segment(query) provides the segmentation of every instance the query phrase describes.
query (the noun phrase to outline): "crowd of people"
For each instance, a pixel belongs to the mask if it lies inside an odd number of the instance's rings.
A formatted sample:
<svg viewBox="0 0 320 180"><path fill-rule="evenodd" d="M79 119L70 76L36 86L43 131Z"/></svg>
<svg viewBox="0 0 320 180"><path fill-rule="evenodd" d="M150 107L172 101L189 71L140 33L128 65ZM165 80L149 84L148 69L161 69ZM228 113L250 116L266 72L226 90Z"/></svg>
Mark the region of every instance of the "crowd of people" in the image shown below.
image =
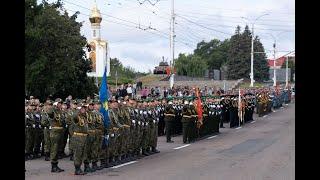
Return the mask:
<svg viewBox="0 0 320 180"><path fill-rule="evenodd" d="M173 143L172 136L182 134L183 143L191 143L197 140L219 132L219 128L224 128L224 123L230 123L230 128L235 128L253 120L253 114L256 107L256 113L260 116L270 113L272 108L279 108L284 103L289 103L291 99L291 94L289 90L264 88L245 89L239 95L239 91L229 91L217 90L210 88L199 89L186 87L160 90L156 86L150 93L142 93L140 97L134 95L135 91L131 85L126 85L119 90L109 92L108 113L109 124L105 127L104 117L100 112L101 104L98 97L81 100L74 100L69 95L64 102L59 97L53 101L49 98L45 103L40 103L39 99L32 97L26 100L25 133L25 153L26 161L44 156L46 161L51 161L52 168L50 172L60 172L65 171L58 167L58 160L69 156L74 163L75 175L82 175L130 161L159 152L157 148L157 140L158 136L166 135L167 143ZM65 149L69 138L69 154L65 155ZM84 163L84 172L80 167Z"/></svg>

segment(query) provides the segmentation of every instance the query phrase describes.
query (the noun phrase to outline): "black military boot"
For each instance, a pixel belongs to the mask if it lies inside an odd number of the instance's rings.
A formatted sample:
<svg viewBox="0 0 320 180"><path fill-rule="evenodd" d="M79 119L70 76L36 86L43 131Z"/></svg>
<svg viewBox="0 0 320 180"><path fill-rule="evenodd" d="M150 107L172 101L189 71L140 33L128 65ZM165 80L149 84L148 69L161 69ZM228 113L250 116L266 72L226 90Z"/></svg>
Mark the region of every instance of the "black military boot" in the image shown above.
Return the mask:
<svg viewBox="0 0 320 180"><path fill-rule="evenodd" d="M147 156L151 155L145 151L147 150L143 149L142 151L142 155Z"/></svg>
<svg viewBox="0 0 320 180"><path fill-rule="evenodd" d="M132 161L136 159L133 157L133 153L131 152L129 153L128 154L128 161Z"/></svg>
<svg viewBox="0 0 320 180"><path fill-rule="evenodd" d="M51 163L52 167L51 172L57 173L62 172L65 170L59 168L58 165L58 163Z"/></svg>
<svg viewBox="0 0 320 180"><path fill-rule="evenodd" d="M73 154L70 154L70 161L73 161L74 159Z"/></svg>
<svg viewBox="0 0 320 180"><path fill-rule="evenodd" d="M142 153L139 149L137 152L137 156L139 156L136 158L141 159L143 157Z"/></svg>
<svg viewBox="0 0 320 180"><path fill-rule="evenodd" d="M45 161L50 161L50 156L49 152L46 152L45 155Z"/></svg>
<svg viewBox="0 0 320 180"><path fill-rule="evenodd" d="M115 163L115 158L114 157L110 157L110 162L109 160L110 164L110 168L111 167L115 166L116 162Z"/></svg>
<svg viewBox="0 0 320 180"><path fill-rule="evenodd" d="M89 163L85 163L84 166L84 172L87 173L91 173L92 172L92 168L91 170Z"/></svg>
<svg viewBox="0 0 320 180"><path fill-rule="evenodd" d="M121 164L128 162L127 159L126 154L124 155L119 156L121 157L121 162L120 160Z"/></svg>
<svg viewBox="0 0 320 180"><path fill-rule="evenodd" d="M146 152L150 155L154 154L154 153L150 151L150 147L147 147L146 150Z"/></svg>
<svg viewBox="0 0 320 180"><path fill-rule="evenodd" d="M118 156L116 156L115 159L115 166L119 165L120 163L121 165L121 159L120 155Z"/></svg>
<svg viewBox="0 0 320 180"><path fill-rule="evenodd" d="M152 152L156 153L160 153L160 151L159 151L154 147L152 147Z"/></svg>
<svg viewBox="0 0 320 180"><path fill-rule="evenodd" d="M103 168L107 168L111 167L109 158L106 158L105 161L105 167Z"/></svg>
<svg viewBox="0 0 320 180"><path fill-rule="evenodd" d="M76 166L78 167L75 167L75 175L85 175L86 173L81 170L80 166Z"/></svg>
<svg viewBox="0 0 320 180"><path fill-rule="evenodd" d="M27 160L31 160L35 158L34 157L33 154L29 153L27 155Z"/></svg>
<svg viewBox="0 0 320 180"><path fill-rule="evenodd" d="M97 170L98 166L97 167L97 162L92 162L92 166L91 171L94 172Z"/></svg>

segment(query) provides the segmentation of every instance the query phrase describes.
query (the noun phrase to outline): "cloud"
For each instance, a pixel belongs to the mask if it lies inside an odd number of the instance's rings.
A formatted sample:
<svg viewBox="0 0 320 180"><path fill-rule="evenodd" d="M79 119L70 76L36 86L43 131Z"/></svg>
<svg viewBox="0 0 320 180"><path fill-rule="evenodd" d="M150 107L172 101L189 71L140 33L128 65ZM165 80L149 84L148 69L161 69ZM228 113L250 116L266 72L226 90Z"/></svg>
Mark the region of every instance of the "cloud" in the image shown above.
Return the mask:
<svg viewBox="0 0 320 180"><path fill-rule="evenodd" d="M231 34L234 33L236 25L240 25L243 29L247 23L251 27L250 23L240 18L242 16L253 19L266 12L270 13L256 22L255 29L255 35L259 36L266 50L272 50L273 39L267 33L271 33L275 36L283 30L291 30L291 32L284 33L277 37L277 50L294 50L295 46L294 18L295 4L295 0L261 0L257 1L247 0L187 0L175 0L176 25L175 26L176 37L175 50L175 58L180 53L192 53L197 43L203 40L209 41L214 38L222 40L231 37L222 33L200 27L183 19L181 16L212 29ZM119 0L106 1L102 0L97 0L98 7L103 14L102 32L102 38L108 41L110 46L110 56L119 58L122 63L126 66L130 66L139 71L147 72L149 69L153 69L163 57L170 59L169 38L169 24L171 9L171 1L160 1L156 6L152 6L147 3L140 6L137 1ZM77 10L84 14L79 15L78 21L85 21L84 25L81 30L82 34L90 40L91 34L90 24L88 18L85 14L90 14L90 11L65 2L65 8L71 10ZM93 7L93 1L69 0L67 1L89 8ZM161 31L161 36L158 31L150 30L144 31L138 28L140 23L141 28L151 27ZM272 54L268 53L268 57L272 57ZM279 56L284 53L278 52Z"/></svg>

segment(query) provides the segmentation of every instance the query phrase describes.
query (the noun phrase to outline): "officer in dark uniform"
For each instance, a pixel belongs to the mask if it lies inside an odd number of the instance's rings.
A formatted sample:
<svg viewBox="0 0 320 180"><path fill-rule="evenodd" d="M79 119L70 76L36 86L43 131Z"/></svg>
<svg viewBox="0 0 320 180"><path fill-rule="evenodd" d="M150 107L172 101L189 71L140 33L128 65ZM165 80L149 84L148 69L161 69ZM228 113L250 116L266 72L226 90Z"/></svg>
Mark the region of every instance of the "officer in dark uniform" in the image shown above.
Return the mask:
<svg viewBox="0 0 320 180"><path fill-rule="evenodd" d="M172 124L174 120L175 116L175 112L173 107L173 103L170 99L168 105L165 109L164 116L165 116L164 120L165 122L165 126L166 138L168 143L172 143L175 142L171 140L171 133L173 124Z"/></svg>

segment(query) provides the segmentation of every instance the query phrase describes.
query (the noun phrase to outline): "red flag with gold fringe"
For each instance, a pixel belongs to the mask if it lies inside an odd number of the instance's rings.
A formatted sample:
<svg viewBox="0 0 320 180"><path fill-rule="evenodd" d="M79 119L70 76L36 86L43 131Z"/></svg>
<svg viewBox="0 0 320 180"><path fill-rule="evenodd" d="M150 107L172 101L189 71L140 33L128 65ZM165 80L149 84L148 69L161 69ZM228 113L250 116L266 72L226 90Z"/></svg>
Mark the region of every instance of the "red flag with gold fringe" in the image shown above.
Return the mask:
<svg viewBox="0 0 320 180"><path fill-rule="evenodd" d="M202 121L203 119L203 111L201 103L201 99L200 95L199 90L200 89L196 88L196 92L197 102L196 100L197 104L196 102L197 108L196 106L198 117L198 123L199 121L198 125L198 128L200 128L203 123Z"/></svg>

